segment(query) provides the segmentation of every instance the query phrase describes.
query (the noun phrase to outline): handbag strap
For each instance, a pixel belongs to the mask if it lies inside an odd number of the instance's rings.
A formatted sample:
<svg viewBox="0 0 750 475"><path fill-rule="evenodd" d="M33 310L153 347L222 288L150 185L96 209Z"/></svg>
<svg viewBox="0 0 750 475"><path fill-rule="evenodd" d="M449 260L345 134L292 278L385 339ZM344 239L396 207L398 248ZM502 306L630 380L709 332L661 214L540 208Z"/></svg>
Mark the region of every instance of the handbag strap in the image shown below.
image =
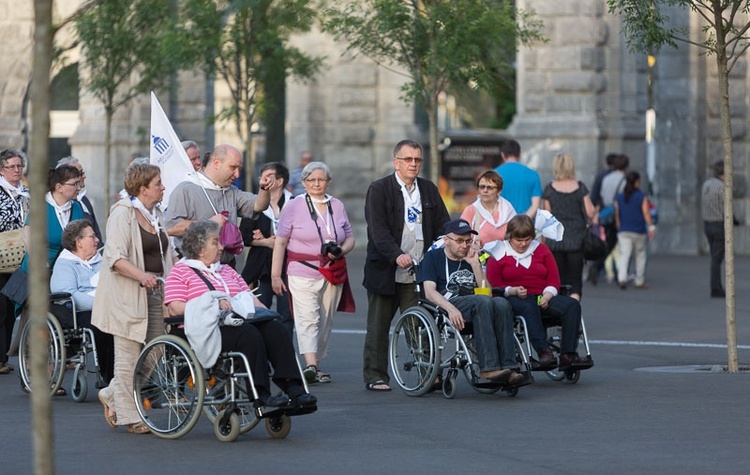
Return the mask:
<svg viewBox="0 0 750 475"><path fill-rule="evenodd" d="M211 291L215 291L216 289L213 285L199 270L192 267L190 267L201 279L207 286L210 292Z"/></svg>

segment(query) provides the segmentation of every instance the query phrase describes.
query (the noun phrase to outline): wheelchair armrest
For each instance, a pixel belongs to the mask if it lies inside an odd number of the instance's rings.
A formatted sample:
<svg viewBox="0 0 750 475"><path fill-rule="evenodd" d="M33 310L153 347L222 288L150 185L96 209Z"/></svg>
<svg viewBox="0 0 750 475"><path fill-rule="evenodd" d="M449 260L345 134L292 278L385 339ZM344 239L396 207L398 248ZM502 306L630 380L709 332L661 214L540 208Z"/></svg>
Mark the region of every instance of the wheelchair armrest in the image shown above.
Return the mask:
<svg viewBox="0 0 750 475"><path fill-rule="evenodd" d="M184 323L184 316L182 315L177 315L179 316L168 317L164 318L164 320L165 324L169 324L171 325Z"/></svg>
<svg viewBox="0 0 750 475"><path fill-rule="evenodd" d="M71 298L71 294L66 292L60 292L56 293L51 293L49 296L49 300L52 301L58 300L69 299Z"/></svg>
<svg viewBox="0 0 750 475"><path fill-rule="evenodd" d="M564 296L569 296L572 292L572 286L568 284L563 284L565 285L560 285L559 291L559 295Z"/></svg>

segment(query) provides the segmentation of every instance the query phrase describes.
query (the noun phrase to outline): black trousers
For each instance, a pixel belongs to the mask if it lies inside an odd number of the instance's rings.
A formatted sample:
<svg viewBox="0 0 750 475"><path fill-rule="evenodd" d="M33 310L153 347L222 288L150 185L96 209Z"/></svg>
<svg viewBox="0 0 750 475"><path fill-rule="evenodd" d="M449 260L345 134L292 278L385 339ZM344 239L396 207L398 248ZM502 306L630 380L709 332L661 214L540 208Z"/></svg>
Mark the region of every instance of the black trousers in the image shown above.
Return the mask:
<svg viewBox="0 0 750 475"><path fill-rule="evenodd" d="M0 363L4 363L8 361L8 357L6 354L10 347L15 320L15 304L5 296L0 293ZM0 289L5 286L11 275L12 274L0 274Z"/></svg>
<svg viewBox="0 0 750 475"><path fill-rule="evenodd" d="M711 292L720 294L724 292L724 288L722 284L721 267L725 257L725 238L724 223L721 221L704 221L704 231L709 243L710 257L710 286Z"/></svg>
<svg viewBox="0 0 750 475"><path fill-rule="evenodd" d="M248 358L256 389L261 397L271 395L270 388L269 362L274 370L273 382L291 397L295 396L303 392L301 378L294 351L292 337L282 323L274 320L264 322L254 323L246 323L240 326L224 326L220 328L222 339L222 352L235 351L244 353Z"/></svg>

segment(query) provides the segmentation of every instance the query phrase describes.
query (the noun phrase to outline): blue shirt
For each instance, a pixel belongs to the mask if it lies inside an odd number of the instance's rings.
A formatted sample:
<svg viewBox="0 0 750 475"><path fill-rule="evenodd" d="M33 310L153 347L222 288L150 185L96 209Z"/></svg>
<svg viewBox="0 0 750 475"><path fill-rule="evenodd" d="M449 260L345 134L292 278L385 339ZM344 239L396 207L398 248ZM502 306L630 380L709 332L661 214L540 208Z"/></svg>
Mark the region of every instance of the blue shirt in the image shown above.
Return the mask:
<svg viewBox="0 0 750 475"><path fill-rule="evenodd" d="M532 197L542 197L542 190L540 178L537 172L522 164L517 162L507 162L494 169L503 178L503 187L501 196L510 202L518 214L525 213L531 205Z"/></svg>
<svg viewBox="0 0 750 475"><path fill-rule="evenodd" d="M643 215L642 206L644 200L646 196L641 190L635 190L626 204L624 193L620 193L616 196L616 200L618 208L620 223L619 232L631 232L641 234L647 233L647 225Z"/></svg>

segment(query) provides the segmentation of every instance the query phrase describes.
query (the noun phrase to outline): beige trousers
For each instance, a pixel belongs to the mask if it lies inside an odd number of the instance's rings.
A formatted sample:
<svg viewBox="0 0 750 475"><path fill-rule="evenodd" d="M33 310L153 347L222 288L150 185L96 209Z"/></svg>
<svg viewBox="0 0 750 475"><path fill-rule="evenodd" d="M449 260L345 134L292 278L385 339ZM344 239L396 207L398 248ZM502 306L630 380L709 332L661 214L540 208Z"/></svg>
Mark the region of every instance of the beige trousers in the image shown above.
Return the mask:
<svg viewBox="0 0 750 475"><path fill-rule="evenodd" d="M318 359L325 357L333 324L333 317L342 294L343 285L333 285L323 278L318 279L294 276L289 275L288 279L289 289L293 303L294 320L300 354L315 353Z"/></svg>
<svg viewBox="0 0 750 475"><path fill-rule="evenodd" d="M109 407L116 412L118 425L129 425L142 421L137 411L133 397L133 383L134 371L137 360L144 345L138 342L122 337L114 336L114 349L115 353L114 376L108 387L101 389L99 394ZM146 342L164 333L163 291L160 287L156 289L148 291L148 324Z"/></svg>

